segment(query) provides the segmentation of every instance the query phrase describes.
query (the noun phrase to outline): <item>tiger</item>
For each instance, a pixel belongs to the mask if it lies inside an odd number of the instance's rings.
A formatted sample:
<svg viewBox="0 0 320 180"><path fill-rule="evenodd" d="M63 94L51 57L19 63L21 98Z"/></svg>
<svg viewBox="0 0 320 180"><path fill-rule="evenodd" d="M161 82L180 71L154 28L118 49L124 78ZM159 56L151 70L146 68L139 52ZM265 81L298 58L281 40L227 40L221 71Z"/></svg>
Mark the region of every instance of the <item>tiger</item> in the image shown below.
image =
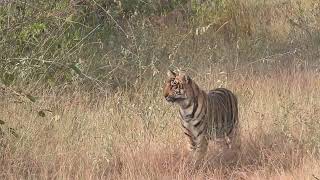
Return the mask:
<svg viewBox="0 0 320 180"><path fill-rule="evenodd" d="M218 88L211 90L207 93L203 90L183 71L179 71L179 73L169 70L167 73L168 78L165 83L163 91L164 91L164 96L166 101L177 104L180 106L179 110L182 128L185 135L187 136L195 165L198 165L203 159L206 154L208 147L208 140L224 142L230 148L235 136L237 136L238 128L238 101L236 96L229 90L225 88Z"/></svg>

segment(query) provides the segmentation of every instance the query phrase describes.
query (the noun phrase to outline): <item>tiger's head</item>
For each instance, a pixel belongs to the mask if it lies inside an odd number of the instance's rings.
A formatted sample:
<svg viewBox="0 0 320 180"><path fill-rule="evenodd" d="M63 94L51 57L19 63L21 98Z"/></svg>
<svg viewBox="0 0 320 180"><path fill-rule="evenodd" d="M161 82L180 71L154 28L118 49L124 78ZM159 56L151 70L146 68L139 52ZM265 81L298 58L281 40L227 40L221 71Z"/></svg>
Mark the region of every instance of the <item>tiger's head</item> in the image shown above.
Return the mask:
<svg viewBox="0 0 320 180"><path fill-rule="evenodd" d="M191 85L191 81L190 77L185 74L185 73L180 71L179 74L176 73L170 70L167 73L168 78L167 79L164 88L164 95L165 99L169 102L175 102L180 103L186 101L187 101L191 98L192 94L190 93Z"/></svg>

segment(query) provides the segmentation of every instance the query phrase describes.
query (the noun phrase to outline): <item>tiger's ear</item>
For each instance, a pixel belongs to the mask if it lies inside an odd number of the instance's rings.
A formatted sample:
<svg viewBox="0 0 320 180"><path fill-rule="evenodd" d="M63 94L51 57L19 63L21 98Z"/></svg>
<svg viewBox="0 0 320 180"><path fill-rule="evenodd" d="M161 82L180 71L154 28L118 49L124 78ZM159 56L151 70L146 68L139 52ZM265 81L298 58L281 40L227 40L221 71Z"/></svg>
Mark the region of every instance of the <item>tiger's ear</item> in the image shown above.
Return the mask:
<svg viewBox="0 0 320 180"><path fill-rule="evenodd" d="M179 75L183 81L187 84L190 82L190 78L186 73L185 71L179 71Z"/></svg>
<svg viewBox="0 0 320 180"><path fill-rule="evenodd" d="M168 78L175 78L176 77L176 73L171 70L168 70L167 73Z"/></svg>

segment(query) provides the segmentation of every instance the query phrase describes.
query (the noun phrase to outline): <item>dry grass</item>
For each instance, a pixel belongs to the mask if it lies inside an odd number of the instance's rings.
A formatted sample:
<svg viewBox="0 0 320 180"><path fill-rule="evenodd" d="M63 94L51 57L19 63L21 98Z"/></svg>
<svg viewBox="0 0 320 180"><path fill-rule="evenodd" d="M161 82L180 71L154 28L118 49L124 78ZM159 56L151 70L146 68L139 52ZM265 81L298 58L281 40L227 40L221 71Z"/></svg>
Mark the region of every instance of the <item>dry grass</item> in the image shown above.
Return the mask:
<svg viewBox="0 0 320 180"><path fill-rule="evenodd" d="M320 162L318 158L320 141L319 121L320 115L320 74L312 71L283 71L259 73L234 72L227 75L214 72L194 75L194 79L205 89L213 88L219 85L225 86L235 91L239 98L241 127L241 135L242 145L240 150L227 152L221 155L211 144L208 155L208 160L198 172L191 174L187 161L186 139L180 129L177 108L165 102L161 94L162 81L146 84L134 92L120 92L101 95L93 95L78 92L57 94L50 92L44 92L38 95L42 98L35 103L14 103L12 97L2 95L0 106L0 119L7 123L0 125L2 130L0 141L0 179L192 179L313 179L320 178ZM39 116L37 110L49 108L53 113L46 112L46 117ZM8 130L9 126L13 128L19 136L15 137Z"/></svg>
<svg viewBox="0 0 320 180"><path fill-rule="evenodd" d="M27 83L39 98L35 103L29 102L28 98L17 96L9 89L0 87L0 179L306 179L315 180L320 179L320 122L320 76L319 71L320 13L320 4L314 0L271 0L267 1L247 0L220 0L221 8L210 5L210 1L203 1L202 9L185 23L184 13L174 11L159 17L150 17L150 27L141 19L131 19L116 26L115 37L93 21L83 23L102 30L89 32L82 26L73 30L69 38L69 25L64 18L58 17L56 22L44 16L44 21L59 25L57 32L43 31L43 35L30 50L29 43L19 46L9 42L20 42L20 31L3 29L1 80L6 76L18 87L24 87ZM169 67L184 67L200 86L207 90L221 86L232 89L239 98L242 148L225 152L211 144L205 163L197 173L190 173L185 137L181 129L176 106L167 103L162 96L162 87L165 74L163 70ZM38 19L31 10L27 18L16 12L22 19L15 23L14 8L10 6L5 23L13 27L30 26L34 23L23 19ZM83 78L84 74L107 84L114 91L103 94L82 92L87 86L98 83L90 78ZM49 87L64 87L59 89L38 89L44 77L37 79L38 75L51 75L57 83ZM44 45L46 41L60 42L60 36L68 47L50 50L53 44ZM77 62L79 69L75 66L58 67L54 70L55 64L67 64ZM78 89L63 84L79 84ZM18 60L24 63L8 63L8 60ZM87 15L82 15L76 21L86 19ZM39 14L45 15L50 12L39 10ZM47 66L45 60L55 60ZM60 23L68 25L60 28ZM38 84L29 78L34 77ZM27 86L23 91L28 92Z"/></svg>

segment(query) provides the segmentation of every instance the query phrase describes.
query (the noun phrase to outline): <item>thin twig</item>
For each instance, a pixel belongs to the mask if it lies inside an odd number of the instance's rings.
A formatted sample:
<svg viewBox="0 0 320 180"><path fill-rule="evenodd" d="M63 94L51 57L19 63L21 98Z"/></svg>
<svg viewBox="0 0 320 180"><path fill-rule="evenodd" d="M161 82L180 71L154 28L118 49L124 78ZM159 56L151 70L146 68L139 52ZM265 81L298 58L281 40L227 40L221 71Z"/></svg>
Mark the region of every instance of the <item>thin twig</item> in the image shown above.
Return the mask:
<svg viewBox="0 0 320 180"><path fill-rule="evenodd" d="M111 19L111 20L115 22L115 23L119 28L125 35L127 38L129 37L125 31L124 30L119 24L108 11L104 8L98 3L94 0L92 0L96 5L97 3L97 6L101 8Z"/></svg>
<svg viewBox="0 0 320 180"><path fill-rule="evenodd" d="M295 54L297 50L296 49L293 51L288 51L284 53L280 53L267 56L256 60L246 64L246 65L243 66L233 70L234 71L229 72L232 73L233 73L245 67L247 67L253 64L263 61L267 61L267 60L275 57L279 57L284 55Z"/></svg>
<svg viewBox="0 0 320 180"><path fill-rule="evenodd" d="M220 29L221 29L231 21L227 21L221 25L215 32L216 33L220 31Z"/></svg>
<svg viewBox="0 0 320 180"><path fill-rule="evenodd" d="M102 25L100 24L99 24L92 30L84 37L75 45L70 49L68 50L66 54L69 56L73 54L73 51L72 53L68 53L72 51L70 50L72 50L76 47L83 41L88 37Z"/></svg>
<svg viewBox="0 0 320 180"><path fill-rule="evenodd" d="M317 179L315 180L320 180L320 179L313 174L312 173L313 178Z"/></svg>
<svg viewBox="0 0 320 180"><path fill-rule="evenodd" d="M67 56L69 56L73 54L73 51L72 53L68 53L76 47L84 40L90 36L95 30L99 28L101 24L99 24L84 37L74 46L66 52ZM33 87L33 91L36 86L37 88L37 86L42 78L43 77L44 77L47 72L51 67L54 63L55 64L58 59L58 57L57 57L52 61L50 62L52 62L47 68L44 72L43 74L38 80Z"/></svg>

